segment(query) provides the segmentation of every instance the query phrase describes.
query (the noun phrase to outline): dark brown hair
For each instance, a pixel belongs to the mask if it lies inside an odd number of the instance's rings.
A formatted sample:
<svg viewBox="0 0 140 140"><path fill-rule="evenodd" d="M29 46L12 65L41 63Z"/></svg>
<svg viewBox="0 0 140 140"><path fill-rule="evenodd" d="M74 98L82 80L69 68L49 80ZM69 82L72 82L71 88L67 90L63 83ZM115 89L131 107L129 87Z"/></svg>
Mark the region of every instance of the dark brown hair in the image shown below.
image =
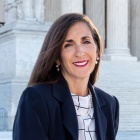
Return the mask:
<svg viewBox="0 0 140 140"><path fill-rule="evenodd" d="M56 64L55 62L60 56L61 48L64 42L64 40L70 27L74 24L78 22L82 22L86 24L89 28L92 34L92 36L97 46L98 56L100 59L101 57L102 51L102 47L101 38L97 30L97 29L88 17L85 15L80 14L76 13L71 13L63 15L56 20L52 25L49 30L46 36L37 60L32 72L28 85L28 86L36 84L45 83L52 83L56 82L59 78L61 74L60 70L59 73L56 68ZM89 79L92 85L95 83L98 75L100 60L99 60L90 76L90 79Z"/></svg>

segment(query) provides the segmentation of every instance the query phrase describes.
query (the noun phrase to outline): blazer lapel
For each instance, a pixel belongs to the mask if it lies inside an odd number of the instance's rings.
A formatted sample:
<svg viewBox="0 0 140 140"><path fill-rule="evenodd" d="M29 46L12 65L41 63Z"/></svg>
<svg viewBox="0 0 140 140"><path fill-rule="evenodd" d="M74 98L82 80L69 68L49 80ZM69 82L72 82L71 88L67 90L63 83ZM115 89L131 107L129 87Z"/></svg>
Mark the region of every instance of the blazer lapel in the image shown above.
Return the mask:
<svg viewBox="0 0 140 140"><path fill-rule="evenodd" d="M71 94L68 87L67 83L63 77L57 82L58 83L53 84L53 96L58 100L60 101L58 102L61 102L62 115L63 119L63 123L64 125L71 135L73 139L74 140L78 140L78 124L77 117L75 109L71 95Z"/></svg>
<svg viewBox="0 0 140 140"><path fill-rule="evenodd" d="M93 96L93 103L95 115L95 126L96 130L97 140L105 140L107 125L107 121L105 116L103 112L102 113L102 108L105 107L105 103L104 99L100 96L95 89L94 87L94 90L92 86L89 82L89 87L91 92Z"/></svg>

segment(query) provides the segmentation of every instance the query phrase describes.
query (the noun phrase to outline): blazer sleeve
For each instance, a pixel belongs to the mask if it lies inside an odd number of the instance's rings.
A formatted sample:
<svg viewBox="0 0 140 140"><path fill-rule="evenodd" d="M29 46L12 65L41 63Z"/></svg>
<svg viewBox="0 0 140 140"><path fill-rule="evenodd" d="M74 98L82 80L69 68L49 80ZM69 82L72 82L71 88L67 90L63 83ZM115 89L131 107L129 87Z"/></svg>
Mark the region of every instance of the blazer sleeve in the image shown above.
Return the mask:
<svg viewBox="0 0 140 140"><path fill-rule="evenodd" d="M114 117L115 115L114 123L114 127L115 135L116 135L118 130L119 124L119 104L118 99L114 96L113 96L115 100L116 105L115 106L115 113Z"/></svg>
<svg viewBox="0 0 140 140"><path fill-rule="evenodd" d="M27 88L23 93L20 99L16 115L13 128L13 140L48 140L48 133L49 119L47 107L45 103L45 101L42 96L38 93L32 88L30 87L31 88Z"/></svg>

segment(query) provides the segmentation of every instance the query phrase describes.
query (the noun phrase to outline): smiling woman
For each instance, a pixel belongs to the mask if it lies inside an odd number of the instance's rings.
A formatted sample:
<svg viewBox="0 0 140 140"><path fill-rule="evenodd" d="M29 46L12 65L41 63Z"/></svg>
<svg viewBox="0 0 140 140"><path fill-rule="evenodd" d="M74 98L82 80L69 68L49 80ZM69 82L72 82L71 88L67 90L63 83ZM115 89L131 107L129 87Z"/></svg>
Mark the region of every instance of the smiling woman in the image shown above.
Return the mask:
<svg viewBox="0 0 140 140"><path fill-rule="evenodd" d="M21 97L15 119L13 130L13 140L115 140L116 134L118 129L119 117L119 104L117 98L111 96L100 89L94 86L98 75L99 67L101 58L102 48L101 38L95 26L86 15L74 13L66 14L60 17L54 22L46 36L41 50L29 81L28 86L24 91Z"/></svg>
<svg viewBox="0 0 140 140"><path fill-rule="evenodd" d="M62 46L60 58L56 61L57 65L60 65L62 74L68 83L70 90L73 93L77 93L77 95L83 96L87 95L87 84L89 80L90 75L94 69L95 65L96 59L98 56L97 46L95 43L90 30L88 26L85 23L81 22L77 22L71 27L69 29L65 38L65 40ZM80 90L77 90L77 88L75 88L75 86L80 88ZM80 85L81 87L78 86Z"/></svg>

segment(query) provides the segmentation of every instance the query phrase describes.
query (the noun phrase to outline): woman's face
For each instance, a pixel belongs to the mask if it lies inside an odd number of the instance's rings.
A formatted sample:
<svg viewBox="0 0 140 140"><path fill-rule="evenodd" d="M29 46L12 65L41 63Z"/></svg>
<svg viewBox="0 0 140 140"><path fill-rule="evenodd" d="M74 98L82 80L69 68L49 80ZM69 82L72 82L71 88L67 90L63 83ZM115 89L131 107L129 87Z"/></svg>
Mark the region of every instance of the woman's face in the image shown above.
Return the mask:
<svg viewBox="0 0 140 140"><path fill-rule="evenodd" d="M62 73L66 80L73 79L73 80L82 79L89 79L90 75L93 70L95 66L95 62L97 57L97 46L96 46L92 36L91 32L89 28L86 24L82 22L77 22L79 23L76 23L69 29L61 49L61 56L60 60L57 60L57 64L60 64Z"/></svg>

